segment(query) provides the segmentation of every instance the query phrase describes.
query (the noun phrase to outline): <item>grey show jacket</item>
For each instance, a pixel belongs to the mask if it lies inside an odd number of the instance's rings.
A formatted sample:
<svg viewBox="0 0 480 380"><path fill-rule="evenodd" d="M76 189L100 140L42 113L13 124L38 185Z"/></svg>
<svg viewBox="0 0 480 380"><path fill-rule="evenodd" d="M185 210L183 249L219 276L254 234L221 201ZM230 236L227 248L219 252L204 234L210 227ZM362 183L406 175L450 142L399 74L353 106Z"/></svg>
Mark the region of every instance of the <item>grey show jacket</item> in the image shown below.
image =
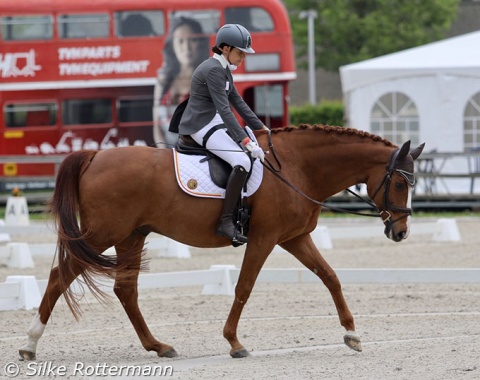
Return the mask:
<svg viewBox="0 0 480 380"><path fill-rule="evenodd" d="M263 124L253 112L238 93L233 83L233 78L229 68L223 68L221 62L217 59L211 57L198 66L193 75L191 85L190 98L179 125L179 134L184 135L189 135L198 131L210 122L218 111L225 125L232 135L234 140L238 142L248 136L238 122L230 107L230 103L251 129L259 129L263 128Z"/></svg>

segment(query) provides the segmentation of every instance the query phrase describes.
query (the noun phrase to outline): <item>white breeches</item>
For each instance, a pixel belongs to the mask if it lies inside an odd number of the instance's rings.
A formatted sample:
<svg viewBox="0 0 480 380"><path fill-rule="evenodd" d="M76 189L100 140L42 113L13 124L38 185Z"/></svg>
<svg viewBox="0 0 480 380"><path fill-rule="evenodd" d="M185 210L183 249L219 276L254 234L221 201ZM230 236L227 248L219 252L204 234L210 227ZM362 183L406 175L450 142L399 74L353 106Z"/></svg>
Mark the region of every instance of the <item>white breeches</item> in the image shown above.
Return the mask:
<svg viewBox="0 0 480 380"><path fill-rule="evenodd" d="M249 155L227 134L227 130L225 127L214 132L209 138L205 147L214 154L230 164L233 167L240 165L248 172L251 168L251 161ZM212 121L199 131L191 135L194 141L203 147L203 138L210 129L219 124L223 124L223 122L219 115L217 114Z"/></svg>

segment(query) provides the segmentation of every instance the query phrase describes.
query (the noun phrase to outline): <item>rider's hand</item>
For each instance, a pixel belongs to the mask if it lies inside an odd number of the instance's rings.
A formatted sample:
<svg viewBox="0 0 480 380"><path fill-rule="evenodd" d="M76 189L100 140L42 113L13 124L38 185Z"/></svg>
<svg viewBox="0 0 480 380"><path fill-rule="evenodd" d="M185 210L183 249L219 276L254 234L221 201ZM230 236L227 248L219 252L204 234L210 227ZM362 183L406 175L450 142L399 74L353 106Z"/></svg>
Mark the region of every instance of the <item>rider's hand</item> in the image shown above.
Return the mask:
<svg viewBox="0 0 480 380"><path fill-rule="evenodd" d="M253 158L259 158L263 163L264 161L265 156L264 152L258 144L248 138L244 144L245 148L250 152Z"/></svg>

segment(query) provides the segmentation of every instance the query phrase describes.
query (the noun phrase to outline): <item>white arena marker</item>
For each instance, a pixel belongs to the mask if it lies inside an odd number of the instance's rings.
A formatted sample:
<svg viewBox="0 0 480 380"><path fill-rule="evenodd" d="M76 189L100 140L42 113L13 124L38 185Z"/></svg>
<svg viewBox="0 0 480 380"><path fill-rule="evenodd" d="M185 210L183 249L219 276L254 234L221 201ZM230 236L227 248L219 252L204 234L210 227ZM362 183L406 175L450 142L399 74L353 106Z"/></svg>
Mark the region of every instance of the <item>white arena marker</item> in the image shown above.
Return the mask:
<svg viewBox="0 0 480 380"><path fill-rule="evenodd" d="M33 268L35 267L29 247L28 243L7 243L7 249L9 257L6 265L10 268Z"/></svg>
<svg viewBox="0 0 480 380"><path fill-rule="evenodd" d="M23 309L30 310L39 307L41 300L41 296L40 292L35 276L7 276L5 283L20 283L20 293L16 297L16 305L15 309Z"/></svg>
<svg viewBox="0 0 480 380"><path fill-rule="evenodd" d="M7 202L5 212L5 225L20 226L27 226L30 224L28 207L26 198L22 196L11 196L7 198Z"/></svg>
<svg viewBox="0 0 480 380"><path fill-rule="evenodd" d="M449 219L443 218L437 220L438 230L434 233L433 238L434 241L440 241L438 242L447 241L461 241L461 236L455 219Z"/></svg>
<svg viewBox="0 0 480 380"><path fill-rule="evenodd" d="M329 250L333 249L333 246L329 230L327 226L318 225L315 230L311 233L312 238L318 249L322 249Z"/></svg>

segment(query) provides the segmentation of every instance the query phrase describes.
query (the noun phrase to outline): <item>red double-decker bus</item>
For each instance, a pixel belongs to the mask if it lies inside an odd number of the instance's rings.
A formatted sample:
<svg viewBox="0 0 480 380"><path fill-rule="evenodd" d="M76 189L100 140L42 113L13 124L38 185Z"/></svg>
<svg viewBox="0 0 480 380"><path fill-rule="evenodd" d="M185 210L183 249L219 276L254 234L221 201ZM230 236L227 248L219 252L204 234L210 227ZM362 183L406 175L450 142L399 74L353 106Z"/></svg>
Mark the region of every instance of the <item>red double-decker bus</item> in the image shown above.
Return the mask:
<svg viewBox="0 0 480 380"><path fill-rule="evenodd" d="M265 124L273 128L288 124L288 82L296 78L291 30L286 10L280 0L224 0L220 1L194 0L124 0L87 2L75 0L23 0L19 2L0 2L0 153L2 160L0 175L0 190L7 191L16 186L28 191L33 180L54 175L54 165L44 158L61 156L80 149L102 149L130 145L156 145L159 139L154 132L159 120L165 117L165 109L173 109L182 96L165 96L167 87L172 90L174 84L182 88L189 82L188 71L172 68L183 65L181 56L173 59L167 55L175 53L172 47L187 42L205 50L202 54L208 56L217 31L224 23L237 23L246 27L251 33L256 54L248 55L243 65L234 72L235 82L240 93ZM190 37L178 35L174 29L186 19L190 20ZM19 157L28 158L43 157L43 162L14 160ZM169 79L168 75L178 75L177 79ZM52 182L44 181L45 187L50 187ZM44 186L32 184L30 188L40 188ZM184 59L193 58L189 52Z"/></svg>

